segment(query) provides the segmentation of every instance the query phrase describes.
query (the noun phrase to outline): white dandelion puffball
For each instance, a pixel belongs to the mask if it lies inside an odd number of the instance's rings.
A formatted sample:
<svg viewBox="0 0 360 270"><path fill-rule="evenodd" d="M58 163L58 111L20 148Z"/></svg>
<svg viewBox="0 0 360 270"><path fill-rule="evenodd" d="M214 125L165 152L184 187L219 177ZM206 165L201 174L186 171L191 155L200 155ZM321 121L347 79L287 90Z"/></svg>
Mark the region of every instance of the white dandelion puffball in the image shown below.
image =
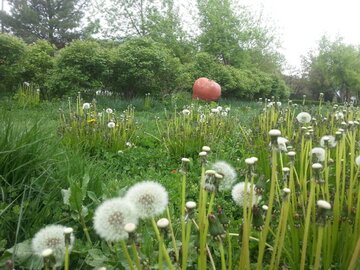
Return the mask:
<svg viewBox="0 0 360 270"><path fill-rule="evenodd" d="M83 110L87 110L90 109L90 103L83 103Z"/></svg>
<svg viewBox="0 0 360 270"><path fill-rule="evenodd" d="M43 251L47 249L51 249L56 259L56 266L61 266L65 252L65 240L64 231L67 227L60 225L48 225L37 232L32 240L32 249L34 253L38 256L43 257ZM70 240L70 244L69 248L71 251L74 241L74 237L71 232Z"/></svg>
<svg viewBox="0 0 360 270"><path fill-rule="evenodd" d="M168 227L170 223L168 219L166 218L162 218L158 220L157 223L158 228L159 228L163 229Z"/></svg>
<svg viewBox="0 0 360 270"><path fill-rule="evenodd" d="M221 112L217 109L219 108L213 108L212 110L211 108L211 112L215 114L217 114Z"/></svg>
<svg viewBox="0 0 360 270"><path fill-rule="evenodd" d="M326 142L327 142L327 146L330 147L331 148L335 147L337 143L335 137L331 135L326 135L322 137L321 137L320 141L320 145L323 147L325 147L326 146Z"/></svg>
<svg viewBox="0 0 360 270"><path fill-rule="evenodd" d="M114 112L113 111L111 108L107 108L106 111L106 113L110 114Z"/></svg>
<svg viewBox="0 0 360 270"><path fill-rule="evenodd" d="M186 109L185 108L182 112L183 115L186 116L190 115L190 110Z"/></svg>
<svg viewBox="0 0 360 270"><path fill-rule="evenodd" d="M317 202L317 206L320 208L329 210L330 208L331 210L331 204L328 202L324 200L318 200Z"/></svg>
<svg viewBox="0 0 360 270"><path fill-rule="evenodd" d="M322 162L325 160L325 156L326 152L325 149L324 149L320 147L316 147L311 150L311 154L316 157L317 161Z"/></svg>
<svg viewBox="0 0 360 270"><path fill-rule="evenodd" d="M93 221L94 223L94 228L96 232L99 236L107 241L117 242L116 241L127 239L128 234L125 230L125 225L129 223L137 224L138 219L136 211L132 205L126 199L120 198L115 198L104 201L100 206L98 206L95 212Z"/></svg>
<svg viewBox="0 0 360 270"><path fill-rule="evenodd" d="M219 174L223 176L223 178L220 183L219 188L220 191L230 190L236 180L237 176L237 174L235 170L231 165L224 161L217 161L212 165L212 169L216 171Z"/></svg>
<svg viewBox="0 0 360 270"><path fill-rule="evenodd" d="M232 197L235 203L241 207L245 206L244 205L244 198L246 195L246 202L245 200L246 207L249 207L251 190L252 189L252 203L251 207L257 204L261 197L256 195L255 189L253 185L252 188L249 182L247 185L247 190L245 190L245 182L240 182L233 187L232 192Z"/></svg>
<svg viewBox="0 0 360 270"><path fill-rule="evenodd" d="M360 166L360 156L357 156L355 159L355 164L356 162L357 166Z"/></svg>
<svg viewBox="0 0 360 270"><path fill-rule="evenodd" d="M115 128L115 123L111 121L107 124L108 128L112 128L110 129Z"/></svg>
<svg viewBox="0 0 360 270"><path fill-rule="evenodd" d="M298 121L298 122L303 124L305 123L309 123L311 120L311 115L309 113L305 112L300 112L296 117L296 118Z"/></svg>
<svg viewBox="0 0 360 270"><path fill-rule="evenodd" d="M286 144L289 142L288 139L287 139L283 137L278 137L277 140L278 145L278 149L283 152L287 152L287 148Z"/></svg>
<svg viewBox="0 0 360 270"><path fill-rule="evenodd" d="M156 182L150 181L145 181L136 184L129 189L126 195L127 200L134 205L135 210L140 218L150 218L160 214L165 210L168 204L168 194L165 188L160 184Z"/></svg>
<svg viewBox="0 0 360 270"><path fill-rule="evenodd" d="M335 111L335 116L336 120L340 120L344 119L344 115L343 112L337 111L336 113Z"/></svg>

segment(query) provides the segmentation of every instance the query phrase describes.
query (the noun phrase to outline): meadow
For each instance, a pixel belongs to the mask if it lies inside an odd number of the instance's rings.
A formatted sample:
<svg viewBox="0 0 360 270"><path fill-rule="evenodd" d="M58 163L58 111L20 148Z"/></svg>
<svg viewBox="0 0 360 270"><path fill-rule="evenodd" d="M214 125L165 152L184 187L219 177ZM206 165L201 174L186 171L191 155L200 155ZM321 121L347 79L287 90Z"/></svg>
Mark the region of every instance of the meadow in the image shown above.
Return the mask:
<svg viewBox="0 0 360 270"><path fill-rule="evenodd" d="M360 158L359 131L360 111L354 102L342 104L324 103L321 96L316 104L306 100L295 102L273 98L250 102L230 100L208 103L192 100L189 94L179 93L161 97L153 97L147 94L143 97L127 100L104 93L80 93L75 97L50 102L41 100L38 91L25 84L15 96L2 98L0 109L0 179L1 183L0 218L0 269L260 269L360 269L360 185L359 178Z"/></svg>

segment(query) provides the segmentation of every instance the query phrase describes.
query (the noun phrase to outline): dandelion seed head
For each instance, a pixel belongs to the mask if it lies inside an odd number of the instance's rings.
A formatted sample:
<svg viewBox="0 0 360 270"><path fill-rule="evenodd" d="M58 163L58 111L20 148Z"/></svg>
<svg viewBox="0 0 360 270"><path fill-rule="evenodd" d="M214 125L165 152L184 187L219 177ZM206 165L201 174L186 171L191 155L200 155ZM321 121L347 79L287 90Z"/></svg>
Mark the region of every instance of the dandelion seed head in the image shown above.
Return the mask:
<svg viewBox="0 0 360 270"><path fill-rule="evenodd" d="M331 135L326 135L322 137L321 137L320 141L320 145L323 147L327 147L326 146L331 148L335 147L337 143L335 137Z"/></svg>
<svg viewBox="0 0 360 270"><path fill-rule="evenodd" d="M220 182L219 189L221 191L230 190L234 183L235 183L237 176L237 174L235 170L231 165L224 161L217 161L212 165L212 169L217 173L222 175L223 177L222 181Z"/></svg>
<svg viewBox="0 0 360 270"><path fill-rule="evenodd" d="M207 152L205 151L203 151L199 153L199 156L202 157L207 156Z"/></svg>
<svg viewBox="0 0 360 270"><path fill-rule="evenodd" d="M107 241L117 242L116 241L127 239L128 235L124 229L124 226L128 223L132 223L137 224L138 221L136 209L125 199L121 198L114 198L103 202L96 210L94 216L94 228L96 232L99 236Z"/></svg>
<svg viewBox="0 0 360 270"><path fill-rule="evenodd" d="M114 112L113 111L111 108L107 108L106 111L106 113L110 114Z"/></svg>
<svg viewBox="0 0 360 270"><path fill-rule="evenodd" d="M335 115L336 120L340 120L344 119L344 113L339 111L337 111L336 110Z"/></svg>
<svg viewBox="0 0 360 270"><path fill-rule="evenodd" d="M186 116L190 115L191 111L190 113L190 110L186 109L185 108L182 112L183 115Z"/></svg>
<svg viewBox="0 0 360 270"><path fill-rule="evenodd" d="M51 249L56 259L56 265L59 266L62 264L62 260L65 253L65 242L64 231L67 227L60 225L48 225L37 232L32 240L32 249L35 254L39 256L43 256L43 251L47 249ZM74 241L74 237L72 233L70 237L70 243L69 248L71 251Z"/></svg>
<svg viewBox="0 0 360 270"><path fill-rule="evenodd" d="M189 163L190 161L190 159L188 158L182 158L181 161L185 163Z"/></svg>
<svg viewBox="0 0 360 270"><path fill-rule="evenodd" d="M129 189L126 195L126 199L133 204L135 209L137 213L140 218L150 218L160 214L165 210L168 204L168 194L165 188L160 184L156 182L150 181L145 181L136 184Z"/></svg>
<svg viewBox="0 0 360 270"><path fill-rule="evenodd" d="M325 159L326 152L325 149L324 149L320 147L316 147L311 150L311 154L316 158L318 162L323 162Z"/></svg>
<svg viewBox="0 0 360 270"><path fill-rule="evenodd" d="M288 188L283 188L283 192L286 194L288 194L292 191Z"/></svg>
<svg viewBox="0 0 360 270"><path fill-rule="evenodd" d="M356 157L355 162L357 165L358 166L360 166L360 155Z"/></svg>
<svg viewBox="0 0 360 270"><path fill-rule="evenodd" d="M83 103L83 110L87 110L90 109L90 105L91 107L90 103Z"/></svg>
<svg viewBox="0 0 360 270"><path fill-rule="evenodd" d="M110 122L109 121L107 125L109 129L110 128L112 128L110 129L115 128L115 123L111 121Z"/></svg>
<svg viewBox="0 0 360 270"><path fill-rule="evenodd" d="M282 170L284 172L290 172L290 168L286 167L283 167Z"/></svg>
<svg viewBox="0 0 360 270"><path fill-rule="evenodd" d="M294 157L296 154L296 152L292 151L291 151L286 154L290 157Z"/></svg>
<svg viewBox="0 0 360 270"><path fill-rule="evenodd" d="M253 186L249 183L247 184L247 188L245 188L245 182L241 182L237 184L232 188L232 197L235 203L241 207L244 207L244 199L246 196L245 206L249 208L251 189L252 189L252 203L251 207L257 204L261 197L256 195L256 192L254 186Z"/></svg>
<svg viewBox="0 0 360 270"><path fill-rule="evenodd" d="M266 211L268 210L268 206L266 205L262 205L262 209Z"/></svg>
<svg viewBox="0 0 360 270"><path fill-rule="evenodd" d="M296 117L297 121L302 124L308 123L310 122L312 118L310 114L306 112L300 112Z"/></svg>
<svg viewBox="0 0 360 270"><path fill-rule="evenodd" d="M41 254L41 256L45 258L53 254L53 250L50 248L46 248L48 249L43 250Z"/></svg>
<svg viewBox="0 0 360 270"><path fill-rule="evenodd" d="M283 137L278 137L277 139L278 149L283 152L287 152L287 148L286 144L289 142L288 139L287 139Z"/></svg>

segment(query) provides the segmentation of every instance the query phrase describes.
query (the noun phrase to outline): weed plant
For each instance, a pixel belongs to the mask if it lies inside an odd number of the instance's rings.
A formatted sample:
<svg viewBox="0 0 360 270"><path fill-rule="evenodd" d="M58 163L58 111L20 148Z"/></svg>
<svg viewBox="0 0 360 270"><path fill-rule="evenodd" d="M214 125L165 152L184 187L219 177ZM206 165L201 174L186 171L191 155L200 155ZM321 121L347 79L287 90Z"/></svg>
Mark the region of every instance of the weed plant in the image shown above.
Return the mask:
<svg viewBox="0 0 360 270"><path fill-rule="evenodd" d="M33 84L32 84L25 82L19 87L14 96L14 98L16 101L19 107L24 108L38 105L40 102L40 89L39 89Z"/></svg>

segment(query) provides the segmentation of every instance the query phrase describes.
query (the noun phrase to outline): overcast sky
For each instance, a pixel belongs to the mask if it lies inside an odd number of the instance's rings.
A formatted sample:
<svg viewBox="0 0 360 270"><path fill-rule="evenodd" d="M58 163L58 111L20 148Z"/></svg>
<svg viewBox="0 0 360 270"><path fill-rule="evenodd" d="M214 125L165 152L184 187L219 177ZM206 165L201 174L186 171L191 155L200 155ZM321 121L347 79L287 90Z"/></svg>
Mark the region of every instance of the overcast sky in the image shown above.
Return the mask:
<svg viewBox="0 0 360 270"><path fill-rule="evenodd" d="M263 14L273 22L278 31L283 47L281 51L285 56L289 64L300 68L301 60L301 55L306 55L309 50L317 47L318 42L322 35L326 34L329 38L333 39L337 36L344 37L344 42L356 45L360 45L360 0L264 0L237 0L242 4L246 5L253 10L257 12L262 10Z"/></svg>

